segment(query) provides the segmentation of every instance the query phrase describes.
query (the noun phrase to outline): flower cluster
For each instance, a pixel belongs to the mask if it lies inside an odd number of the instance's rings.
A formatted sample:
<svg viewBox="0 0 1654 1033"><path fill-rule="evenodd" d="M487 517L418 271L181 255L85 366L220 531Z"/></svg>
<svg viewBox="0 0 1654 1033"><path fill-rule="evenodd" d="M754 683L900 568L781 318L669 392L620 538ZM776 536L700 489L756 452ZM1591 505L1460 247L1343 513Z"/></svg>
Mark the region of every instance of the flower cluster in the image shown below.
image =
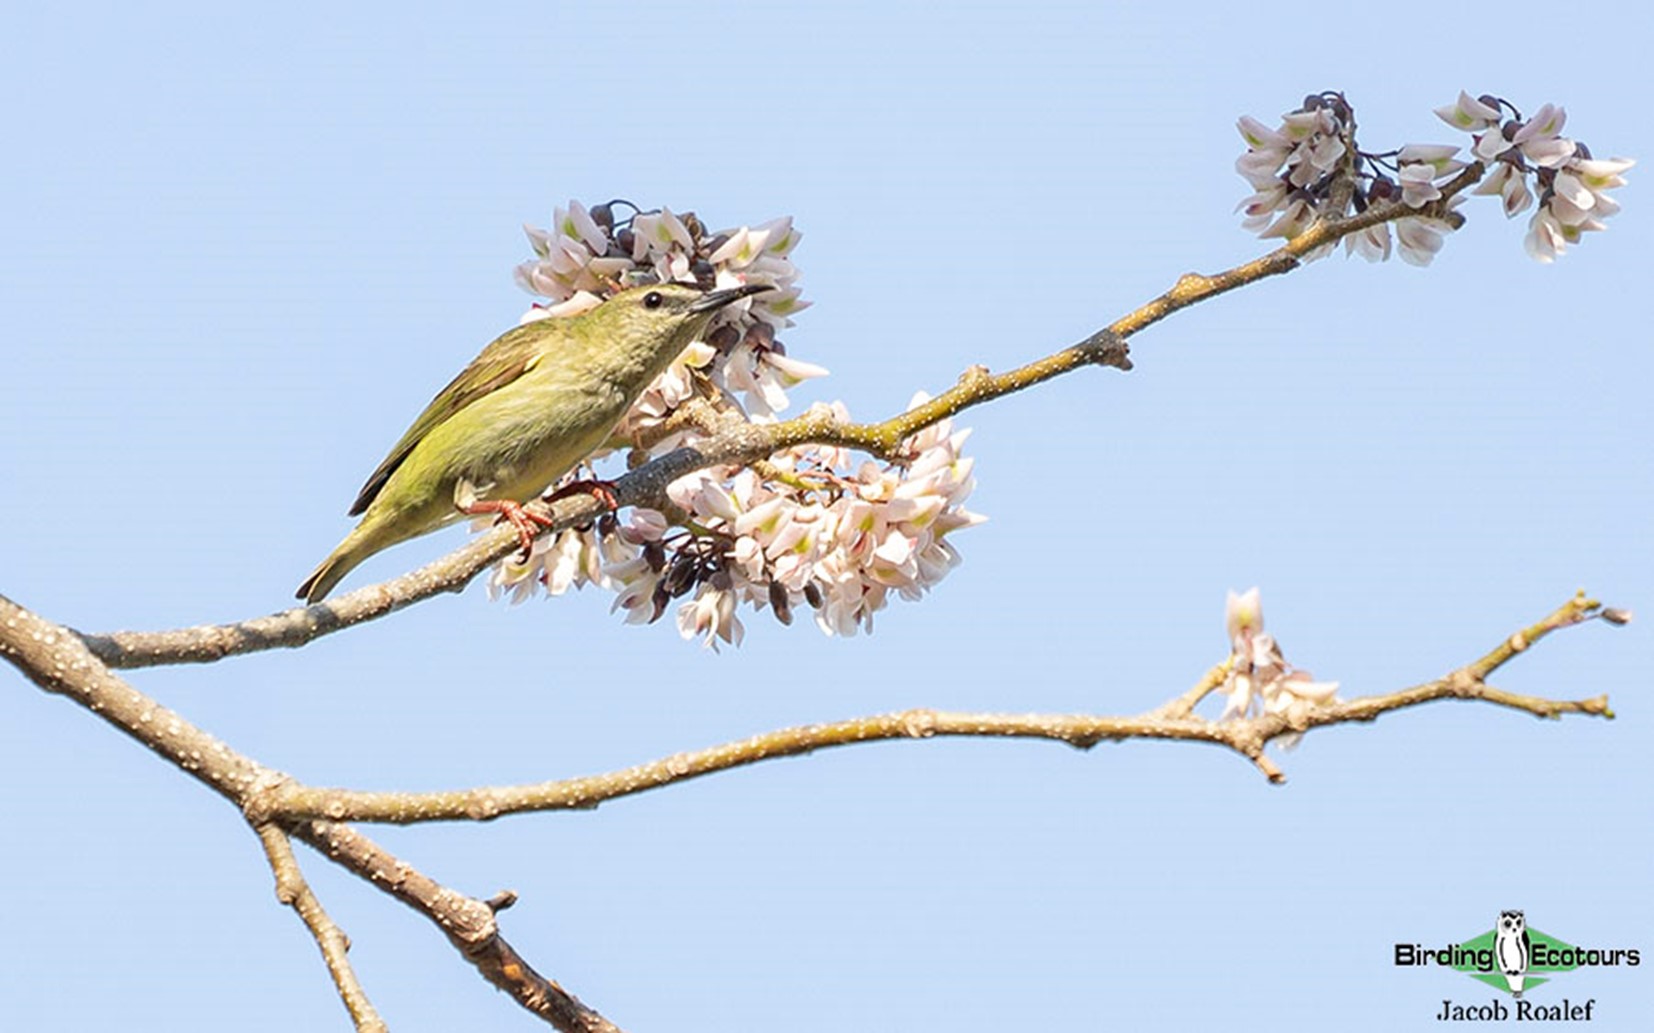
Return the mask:
<svg viewBox="0 0 1654 1033"><path fill-rule="evenodd" d="M1255 191L1236 207L1245 212L1244 226L1262 236L1295 237L1318 218L1364 212L1373 203L1395 200L1421 213L1394 219L1394 249L1405 262L1427 266L1456 224L1451 215L1465 195L1456 192L1442 203L1444 183L1468 167L1455 145L1413 144L1385 153L1366 152L1356 145L1354 111L1341 93L1314 94L1273 129L1248 116L1237 123L1248 149L1235 166ZM1452 126L1474 134L1473 158L1492 170L1474 192L1502 196L1507 217L1522 212L1539 196L1539 209L1531 220L1526 249L1536 258L1548 262L1585 231L1603 229L1601 220L1619 209L1604 191L1625 184L1621 174L1634 163L1626 159L1593 160L1584 145L1560 136L1565 114L1549 104L1525 120L1506 101L1461 93L1458 101L1435 112ZM1391 222L1384 222L1345 236L1346 251L1379 262L1392 256Z"/></svg>
<svg viewBox="0 0 1654 1033"><path fill-rule="evenodd" d="M1549 263L1585 232L1606 229L1603 220L1619 211L1620 205L1605 192L1626 184L1621 174L1635 163L1628 158L1594 159L1584 143L1560 135L1567 119L1564 109L1547 103L1526 120L1508 102L1493 96L1472 97L1462 91L1456 103L1436 109L1436 114L1450 125L1473 135L1472 154L1492 171L1473 192L1501 196L1506 217L1514 217L1538 201L1524 243L1530 256Z"/></svg>
<svg viewBox="0 0 1654 1033"><path fill-rule="evenodd" d="M537 257L516 267L515 280L525 291L549 299L551 304L536 303L523 317L523 321L574 314L594 307L619 290L645 283L692 280L717 289L758 282L774 288L735 310L720 315L707 339L686 350L640 399L616 431L617 438L632 438L662 422L667 414L695 393L695 380L700 377L745 396L746 408L755 418L769 418L786 407L785 390L807 379L826 375L826 369L788 357L775 334L793 325L790 316L808 307L796 282L800 273L788 257L800 239L789 218L718 232L708 232L693 213L632 211L630 218L616 221L616 206L633 207L618 201L588 209L572 200L567 209L555 209L552 230L524 226Z"/></svg>
<svg viewBox="0 0 1654 1033"><path fill-rule="evenodd" d="M539 591L554 596L591 583L615 593L614 605L632 624L657 622L676 599L679 633L713 647L742 641L741 606L770 611L785 625L801 603L810 607L822 632L848 636L867 630L892 593L915 600L960 562L948 533L982 521L962 505L974 486L971 460L960 453L969 431L955 432L946 420L907 438L893 463L855 462L845 449L813 446L789 448L754 468L722 467L697 471L669 485L667 512L641 509L537 540L527 560L510 557L496 569L489 591L520 601ZM537 257L516 269L520 286L551 301L524 318L544 318L580 311L633 284L688 279L718 287L757 282L778 288L754 298L749 311L728 310L645 391L610 439L633 449L633 464L705 438L717 421L670 419L692 401L705 411L767 423L788 406L787 390L827 371L788 356L777 335L803 307L790 254L800 237L787 219L710 234L692 214L637 211L617 223L613 203L588 210L575 202L556 212L552 230L527 229ZM849 420L842 406L833 407L835 418Z"/></svg>
<svg viewBox="0 0 1654 1033"><path fill-rule="evenodd" d="M1336 700L1337 682L1316 682L1308 671L1298 670L1285 661L1279 645L1272 636L1264 631L1259 590L1255 587L1243 594L1227 593L1225 620L1232 651L1228 676L1219 691L1228 697L1220 721L1249 716L1255 713L1282 714L1295 725L1315 707ZM1296 743L1298 735L1282 736L1283 745L1290 746Z"/></svg>

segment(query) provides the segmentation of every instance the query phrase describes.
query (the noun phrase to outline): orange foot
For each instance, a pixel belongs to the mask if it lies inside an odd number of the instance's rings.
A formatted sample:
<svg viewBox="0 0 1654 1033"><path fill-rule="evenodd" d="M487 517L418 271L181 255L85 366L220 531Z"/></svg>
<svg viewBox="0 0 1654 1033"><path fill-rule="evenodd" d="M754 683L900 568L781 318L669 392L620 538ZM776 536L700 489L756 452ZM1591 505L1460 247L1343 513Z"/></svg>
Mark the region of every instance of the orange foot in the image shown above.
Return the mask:
<svg viewBox="0 0 1654 1033"><path fill-rule="evenodd" d="M618 509L618 503L614 490L613 482L594 479L580 479L572 482L544 496L542 500L548 504L578 494L590 494L611 512Z"/></svg>
<svg viewBox="0 0 1654 1033"><path fill-rule="evenodd" d="M540 529L549 527L553 521L548 517L537 514L526 509L519 503L508 500L484 500L474 502L461 509L467 515L478 515L497 514L500 521L508 521L517 531L522 551L519 562L526 562L531 557L533 542Z"/></svg>

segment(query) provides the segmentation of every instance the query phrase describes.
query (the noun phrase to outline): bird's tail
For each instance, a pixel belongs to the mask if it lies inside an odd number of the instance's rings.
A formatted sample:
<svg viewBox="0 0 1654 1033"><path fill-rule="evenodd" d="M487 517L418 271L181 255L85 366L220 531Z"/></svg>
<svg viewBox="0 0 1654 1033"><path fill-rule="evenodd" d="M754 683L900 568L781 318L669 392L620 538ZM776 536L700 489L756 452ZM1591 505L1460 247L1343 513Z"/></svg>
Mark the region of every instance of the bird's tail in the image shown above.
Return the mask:
<svg viewBox="0 0 1654 1033"><path fill-rule="evenodd" d="M351 532L305 580L296 590L296 597L310 604L319 602L352 570L379 549L363 533L365 523Z"/></svg>

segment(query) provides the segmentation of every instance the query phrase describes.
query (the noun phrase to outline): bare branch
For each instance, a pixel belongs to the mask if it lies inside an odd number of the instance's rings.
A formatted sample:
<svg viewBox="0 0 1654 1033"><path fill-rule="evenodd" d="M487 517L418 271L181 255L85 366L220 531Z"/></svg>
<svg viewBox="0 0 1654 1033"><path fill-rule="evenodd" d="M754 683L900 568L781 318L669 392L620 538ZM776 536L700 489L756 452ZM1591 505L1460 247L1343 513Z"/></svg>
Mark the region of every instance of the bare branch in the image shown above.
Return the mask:
<svg viewBox="0 0 1654 1033"><path fill-rule="evenodd" d="M1192 716L1193 707L1222 682L1228 663L1214 666L1192 690L1141 716L961 713L919 709L782 729L604 774L525 785L475 788L433 793L364 792L313 787L287 782L269 788L266 808L289 819L324 816L338 820L407 824L435 821L488 820L512 813L594 808L603 802L718 772L822 749L876 741L973 736L1051 739L1084 749L1106 740L1153 739L1210 743L1228 747L1247 758L1274 783L1286 777L1263 753L1270 741L1330 725L1371 721L1382 714L1442 699L1476 700L1552 718L1568 712L1613 718L1605 696L1571 702L1510 693L1486 685L1484 678L1547 633L1601 615L1601 604L1580 594L1541 621L1513 635L1484 657L1430 682L1394 692L1327 704L1298 721L1277 713L1223 722Z"/></svg>
<svg viewBox="0 0 1654 1033"><path fill-rule="evenodd" d="M349 939L324 910L303 876L286 833L272 823L256 827L275 877L277 899L283 904L292 907L305 923L316 941L339 994L359 1033L387 1033L388 1028L368 999L348 960Z"/></svg>
<svg viewBox="0 0 1654 1033"><path fill-rule="evenodd" d="M521 1006L565 1033L620 1033L620 1029L559 985L535 971L500 934L495 916L500 898L491 903L470 897L440 884L394 856L348 825L312 820L294 825L293 833L336 862L433 921L468 962L474 966L485 979L514 998Z"/></svg>
<svg viewBox="0 0 1654 1033"><path fill-rule="evenodd" d="M75 634L0 596L0 654L45 691L65 695L143 744L236 805L259 830L279 819L267 807L272 791L292 778L242 755L110 672ZM609 1033L616 1028L554 982L538 974L501 936L490 905L442 886L345 825L313 820L292 825L287 831L433 920L480 973L531 1011L566 1033Z"/></svg>

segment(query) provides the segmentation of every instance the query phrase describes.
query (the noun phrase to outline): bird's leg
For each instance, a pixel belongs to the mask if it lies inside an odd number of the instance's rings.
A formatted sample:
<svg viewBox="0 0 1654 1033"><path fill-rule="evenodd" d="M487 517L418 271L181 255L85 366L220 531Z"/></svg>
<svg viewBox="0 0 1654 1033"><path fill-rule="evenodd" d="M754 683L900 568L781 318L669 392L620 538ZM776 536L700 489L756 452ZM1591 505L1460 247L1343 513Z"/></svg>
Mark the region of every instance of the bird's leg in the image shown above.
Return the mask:
<svg viewBox="0 0 1654 1033"><path fill-rule="evenodd" d="M542 501L549 505L559 500L578 494L590 494L611 512L619 508L613 482L597 479L580 479L571 482L543 496Z"/></svg>
<svg viewBox="0 0 1654 1033"><path fill-rule="evenodd" d="M522 551L519 562L526 563L532 554L532 546L540 528L549 528L553 522L551 518L528 510L522 504L509 500L478 500L461 507L461 511L471 516L494 514L501 520L509 522L518 533Z"/></svg>

